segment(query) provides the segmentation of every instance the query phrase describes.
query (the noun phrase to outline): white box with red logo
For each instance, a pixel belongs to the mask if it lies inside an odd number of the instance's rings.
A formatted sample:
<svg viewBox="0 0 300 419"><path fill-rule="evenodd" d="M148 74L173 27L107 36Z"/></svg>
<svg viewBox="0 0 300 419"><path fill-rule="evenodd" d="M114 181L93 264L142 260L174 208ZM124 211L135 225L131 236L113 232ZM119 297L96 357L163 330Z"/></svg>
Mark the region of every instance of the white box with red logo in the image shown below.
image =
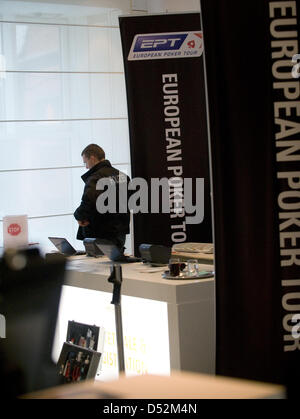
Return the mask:
<svg viewBox="0 0 300 419"><path fill-rule="evenodd" d="M12 248L26 246L28 245L28 222L27 215L17 215L13 216L7 216L3 217L3 238L4 248Z"/></svg>

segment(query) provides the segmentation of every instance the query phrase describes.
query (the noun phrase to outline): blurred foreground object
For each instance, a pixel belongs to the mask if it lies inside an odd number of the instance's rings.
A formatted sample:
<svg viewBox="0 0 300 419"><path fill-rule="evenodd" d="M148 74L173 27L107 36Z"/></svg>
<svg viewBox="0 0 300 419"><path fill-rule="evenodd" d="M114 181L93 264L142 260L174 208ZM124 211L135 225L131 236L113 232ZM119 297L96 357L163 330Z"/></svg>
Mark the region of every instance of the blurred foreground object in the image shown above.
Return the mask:
<svg viewBox="0 0 300 419"><path fill-rule="evenodd" d="M182 399L281 399L286 398L285 389L283 386L253 381L210 375L176 371L172 370L171 376L142 375L133 377L126 377L122 374L119 379L108 382L103 382L90 380L83 383L61 386L51 389L26 395L26 398L77 399L82 398L97 399L175 399L178 401Z"/></svg>
<svg viewBox="0 0 300 419"><path fill-rule="evenodd" d="M47 260L42 258L37 248L22 250L8 249L0 260L0 312L5 319L6 333L6 339L0 339L0 359L1 391L3 397L14 398L18 395L52 386L58 383L55 364L51 360L52 345L55 331L57 315L65 269L65 258L59 255Z"/></svg>

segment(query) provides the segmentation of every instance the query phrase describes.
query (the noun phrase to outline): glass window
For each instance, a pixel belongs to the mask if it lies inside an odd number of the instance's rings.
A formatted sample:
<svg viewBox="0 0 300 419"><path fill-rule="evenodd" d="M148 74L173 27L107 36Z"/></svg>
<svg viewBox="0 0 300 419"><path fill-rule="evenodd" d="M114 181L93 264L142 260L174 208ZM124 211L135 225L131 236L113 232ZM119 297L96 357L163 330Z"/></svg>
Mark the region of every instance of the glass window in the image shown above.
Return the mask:
<svg viewBox="0 0 300 419"><path fill-rule="evenodd" d="M112 0L110 4L99 1L99 8L92 5L76 5L46 2L36 2L0 0L0 58L0 122L0 229L2 225L2 217L6 215L28 214L29 240L40 243L46 251L53 248L47 236L64 236L77 248L82 248L82 243L76 240L77 223L73 216L74 211L80 203L83 187L81 176L85 171L81 156L82 149L89 143L98 143L106 152L107 158L121 170L130 174L130 161L127 112L122 52L117 16L130 12L130 0ZM1 230L0 247L3 241Z"/></svg>

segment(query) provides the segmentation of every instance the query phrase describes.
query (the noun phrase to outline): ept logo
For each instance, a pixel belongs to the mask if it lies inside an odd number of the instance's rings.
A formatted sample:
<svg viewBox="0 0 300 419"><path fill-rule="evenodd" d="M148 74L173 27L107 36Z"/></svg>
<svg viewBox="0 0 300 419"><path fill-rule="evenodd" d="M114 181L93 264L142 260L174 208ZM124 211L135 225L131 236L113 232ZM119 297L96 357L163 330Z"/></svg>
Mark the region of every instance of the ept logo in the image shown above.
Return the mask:
<svg viewBox="0 0 300 419"><path fill-rule="evenodd" d="M200 57L203 52L203 33L198 30L194 31L176 32L163 33L141 34L135 34L128 57L128 61L143 60L163 59L180 58L185 58Z"/></svg>
<svg viewBox="0 0 300 419"><path fill-rule="evenodd" d="M133 51L136 52L151 51L155 50L159 51L168 50L180 49L180 48L187 36L187 34L181 34L171 35L169 34L157 35L153 35L147 36L146 35L138 36L135 43Z"/></svg>
<svg viewBox="0 0 300 419"><path fill-rule="evenodd" d="M8 234L13 235L11 236L16 236L20 234L21 230L21 228L19 224L13 223L14 224L10 224L7 230Z"/></svg>

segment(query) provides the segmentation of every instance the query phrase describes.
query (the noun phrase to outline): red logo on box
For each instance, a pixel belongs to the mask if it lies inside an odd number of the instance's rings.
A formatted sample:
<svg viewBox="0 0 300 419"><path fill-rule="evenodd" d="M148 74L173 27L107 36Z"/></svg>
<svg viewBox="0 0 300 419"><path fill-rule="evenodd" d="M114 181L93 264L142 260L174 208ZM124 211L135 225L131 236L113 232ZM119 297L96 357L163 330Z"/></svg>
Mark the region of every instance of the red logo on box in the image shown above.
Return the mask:
<svg viewBox="0 0 300 419"><path fill-rule="evenodd" d="M17 236L21 232L21 228L19 224L13 223L15 224L10 224L7 230L9 234L13 236Z"/></svg>

